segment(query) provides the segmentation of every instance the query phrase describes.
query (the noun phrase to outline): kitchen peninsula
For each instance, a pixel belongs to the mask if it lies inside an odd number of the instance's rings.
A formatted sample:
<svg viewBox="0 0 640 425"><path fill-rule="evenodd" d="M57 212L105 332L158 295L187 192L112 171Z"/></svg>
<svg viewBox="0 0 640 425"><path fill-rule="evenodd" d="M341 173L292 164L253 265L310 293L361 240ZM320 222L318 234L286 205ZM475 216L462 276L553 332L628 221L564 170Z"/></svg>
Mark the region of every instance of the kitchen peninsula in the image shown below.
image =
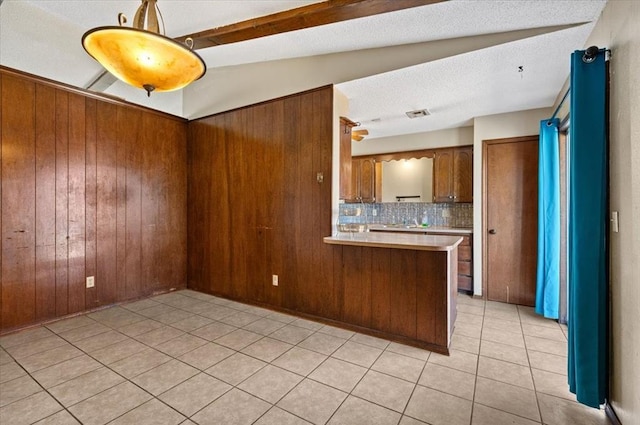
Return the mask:
<svg viewBox="0 0 640 425"><path fill-rule="evenodd" d="M335 245L341 252L342 262L341 277L344 287L345 306L350 307L343 311L343 322L365 328L392 339L447 354L456 314L458 247L463 237L376 232L358 233L339 233L334 236L324 238L325 243Z"/></svg>

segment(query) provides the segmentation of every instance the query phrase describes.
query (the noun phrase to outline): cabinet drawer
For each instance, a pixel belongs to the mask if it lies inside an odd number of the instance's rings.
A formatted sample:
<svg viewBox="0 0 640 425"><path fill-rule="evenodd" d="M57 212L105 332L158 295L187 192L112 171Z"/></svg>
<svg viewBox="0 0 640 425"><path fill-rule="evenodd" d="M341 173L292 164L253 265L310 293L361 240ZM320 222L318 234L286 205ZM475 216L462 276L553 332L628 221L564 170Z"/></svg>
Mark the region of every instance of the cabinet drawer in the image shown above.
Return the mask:
<svg viewBox="0 0 640 425"><path fill-rule="evenodd" d="M464 246L460 245L458 248L458 260L461 261L470 261L472 260L471 251L471 247L469 246Z"/></svg>
<svg viewBox="0 0 640 425"><path fill-rule="evenodd" d="M458 272L461 276L462 275L472 276L472 271L471 262L469 261L459 261L458 264Z"/></svg>
<svg viewBox="0 0 640 425"><path fill-rule="evenodd" d="M464 276L460 275L458 277L458 290L473 291L473 287L472 278L468 276Z"/></svg>

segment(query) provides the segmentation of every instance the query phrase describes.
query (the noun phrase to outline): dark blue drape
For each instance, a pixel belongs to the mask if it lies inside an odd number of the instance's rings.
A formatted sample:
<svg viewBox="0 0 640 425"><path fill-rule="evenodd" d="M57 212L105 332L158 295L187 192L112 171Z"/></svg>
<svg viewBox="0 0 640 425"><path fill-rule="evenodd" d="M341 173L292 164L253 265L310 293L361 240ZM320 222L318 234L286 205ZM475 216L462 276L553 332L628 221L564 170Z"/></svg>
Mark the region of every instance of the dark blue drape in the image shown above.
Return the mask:
<svg viewBox="0 0 640 425"><path fill-rule="evenodd" d="M583 50L572 53L571 80L570 141L571 145L570 164L569 251L569 345L568 374L570 390L575 393L579 402L594 407L604 402L607 386L607 282L606 268L607 226L608 151L607 144L606 78L605 53L602 49L592 63L586 63L583 59Z"/></svg>
<svg viewBox="0 0 640 425"><path fill-rule="evenodd" d="M536 295L535 311L547 318L558 319L559 315L560 243L560 215L559 140L559 119L540 121L538 197L538 245Z"/></svg>

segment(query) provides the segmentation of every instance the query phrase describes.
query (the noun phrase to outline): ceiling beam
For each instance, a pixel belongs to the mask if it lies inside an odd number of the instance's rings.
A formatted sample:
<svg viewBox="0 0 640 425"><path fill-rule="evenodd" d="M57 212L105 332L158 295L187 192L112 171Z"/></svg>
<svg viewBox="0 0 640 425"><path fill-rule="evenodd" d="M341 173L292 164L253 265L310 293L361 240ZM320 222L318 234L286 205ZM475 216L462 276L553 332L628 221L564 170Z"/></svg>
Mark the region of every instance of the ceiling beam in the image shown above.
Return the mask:
<svg viewBox="0 0 640 425"><path fill-rule="evenodd" d="M446 0L328 0L309 5L231 24L178 37L175 40L183 42L187 37L194 40L194 49L199 49L249 40L272 35L354 19L442 2Z"/></svg>
<svg viewBox="0 0 640 425"><path fill-rule="evenodd" d="M97 92L104 92L117 81L116 77L105 69L101 69L103 70L94 79L84 86L84 89L91 90Z"/></svg>

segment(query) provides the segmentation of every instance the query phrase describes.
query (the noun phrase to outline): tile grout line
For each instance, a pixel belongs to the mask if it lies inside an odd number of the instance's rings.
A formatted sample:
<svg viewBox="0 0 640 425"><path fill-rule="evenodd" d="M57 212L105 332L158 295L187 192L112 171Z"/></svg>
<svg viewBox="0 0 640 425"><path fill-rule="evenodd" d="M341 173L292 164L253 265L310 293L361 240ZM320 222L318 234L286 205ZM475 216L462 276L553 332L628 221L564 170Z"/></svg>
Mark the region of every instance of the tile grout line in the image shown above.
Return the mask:
<svg viewBox="0 0 640 425"><path fill-rule="evenodd" d="M43 386L19 363L16 360L11 354L7 353L21 369L25 372L27 376L35 382L42 390L44 392L56 402L62 409L55 412L50 415L38 419L36 422L43 420L59 413L62 411L66 411L66 412L80 423L82 423L75 415L55 397ZM2 406L3 408L17 402L21 401L25 399L41 392L42 391L38 391L38 392L14 401L4 406Z"/></svg>
<svg viewBox="0 0 640 425"><path fill-rule="evenodd" d="M349 392L348 391L347 395L329 417L325 423L328 423L338 411L349 397L350 396L358 397L352 394L353 392L371 369L371 368L384 352L386 350L382 349L381 350L381 351L376 358L371 364L368 368L367 366L365 373L362 376ZM351 338L348 339L339 347L331 354L327 357L327 359L332 358L333 354L334 354L355 336L357 333L353 332L355 333L349 337ZM335 358L335 359L344 361L352 364L354 364L345 360ZM370 402L379 406L377 403L374 403L368 400L364 401ZM328 385L326 386L336 389L335 388ZM324 383L320 383L320 384L325 385ZM353 341L351 342L355 343L357 342ZM356 365L362 367L364 367L360 365ZM337 389L341 392L342 390ZM376 347L372 347L370 348L374 348ZM369 347L368 344L367 347ZM363 345L365 344L360 344Z"/></svg>
<svg viewBox="0 0 640 425"><path fill-rule="evenodd" d="M475 399L477 388L477 381L480 376L479 373L479 363L481 355L479 351L478 356L478 360L476 370L476 380L475 378L476 385L474 388L474 394L472 408L472 415L471 420L473 420L473 410L476 403L480 405L484 406L515 416L532 421L531 418L526 417L494 407L495 406L488 406L482 403L477 402ZM516 385L493 379L492 378L482 377L483 379L487 379L496 382L512 386L518 388L526 388ZM518 314L518 323L522 329L522 324L520 320L520 311L516 306L516 310ZM484 331L484 322L481 330L481 334L480 343L482 346L482 334ZM502 361L520 366L522 365L504 360L498 359L494 359L497 360ZM537 393L535 390L535 384L534 387L534 393L536 397L536 402L539 410L537 398ZM525 344L525 352L527 355L527 361L529 362L528 353ZM541 420L537 423L542 423L542 416L540 415ZM531 375L531 367L529 363L529 370ZM483 315L483 323L485 317L487 317ZM524 341L524 331L522 334ZM506 331L500 330L503 332L508 332ZM533 377L532 380L533 383Z"/></svg>
<svg viewBox="0 0 640 425"><path fill-rule="evenodd" d="M481 355L482 339L482 335L484 331L484 323L485 317L483 313L480 334L480 342L478 348L478 353L476 362L476 366L473 393L471 407L471 414L469 420L470 425L473 421L473 418L476 401L475 399L477 390L479 369L479 364ZM483 312L487 313L486 312L486 300L483 304ZM454 329L455 332L455 326Z"/></svg>
<svg viewBox="0 0 640 425"><path fill-rule="evenodd" d="M529 352L527 346L526 338L524 338L524 328L522 325L522 321L520 312L520 308L518 308L518 315L520 318L520 325L523 333L523 337L527 359L529 366L529 372L531 376L532 386L533 384L533 389L537 407L540 420L539 422L543 424L542 408L541 410L535 379L534 379L531 365L531 361L529 356Z"/></svg>
<svg viewBox="0 0 640 425"><path fill-rule="evenodd" d="M185 415L172 406L164 402L159 396L169 391L198 375L201 373L211 376L204 371L194 367L173 356L156 349L156 348L140 341L137 341L149 348L168 356L171 360L170 360L159 365L155 366L150 369L130 378L128 378L114 370L110 366L103 363L96 359L95 360L102 364L107 368L113 372L124 378L124 379L151 396L152 398L122 414L119 416L110 420L109 423L116 419L123 416L132 411L154 399L173 410L188 420L195 415L201 410L205 408L216 400L228 393L232 389L230 389L217 397L209 403L208 403L201 409L200 409L189 416ZM136 377L151 371L171 361L175 360L189 367L196 369L198 373L172 386L161 393L157 396L151 393L133 381L132 379ZM123 360L139 353L135 353L118 361ZM214 379L217 379L221 382L225 382L214 377ZM183 334L190 334L183 331ZM162 343L172 340L170 339ZM235 388L235 385L230 387ZM233 350L237 353L239 351ZM147 318L151 320L155 319ZM224 360L223 358L220 362ZM179 422L183 423L184 421Z"/></svg>
<svg viewBox="0 0 640 425"><path fill-rule="evenodd" d="M244 355L266 363L266 365L271 365L271 366L297 375L302 377L301 381L299 382L293 387L288 391L274 403L272 403L248 392L238 387L239 386L264 369L267 366L264 366L249 375L241 381L234 385L228 382L223 381L216 377L208 374L206 371L200 371L206 374L231 386L231 389L230 389L215 399L208 403L189 417L190 418L196 415L201 411L205 409L225 394L226 394L233 389L236 389L258 399L262 400L270 404L272 408L270 408L259 417L256 421L258 420L274 407L277 407L277 403L283 399L292 391L302 383L310 374L327 360L332 355L328 355L326 359L310 372L307 376L303 376L273 364L272 363L295 347L296 347L317 353L318 352L306 349L302 347L298 347L299 344L308 338L318 333L319 329L312 330L314 329L302 328L313 332L301 341L294 345L286 351L274 359L270 362L266 362L263 360L241 352L240 350L236 350L229 347L225 347L231 349L236 352L234 354L242 354ZM284 411L297 417L299 417L291 412L285 410L278 407L280 409ZM289 325L294 326L292 321L284 325L286 326ZM347 340L344 341L334 352L338 350ZM269 335L264 335L262 339L267 338ZM253 344L251 343L241 349L243 349ZM277 329L269 334L276 333ZM224 359L215 364L221 363ZM319 354L326 355L323 353L318 353ZM237 329L243 329L242 327ZM286 341L280 341L286 343ZM247 327L250 323L246 325ZM229 356L230 358L233 354ZM254 342L258 342L259 340ZM210 366L213 367L214 365Z"/></svg>
<svg viewBox="0 0 640 425"><path fill-rule="evenodd" d="M400 417L399 422L402 421L402 417L405 416L413 418L414 417L411 416L406 414L406 411L417 388L418 388L419 382L425 370L432 353L430 351L430 353L426 360L425 361L417 380L406 403L402 413ZM414 418L415 419L417 420L417 418Z"/></svg>
<svg viewBox="0 0 640 425"><path fill-rule="evenodd" d="M269 403L271 407L256 419L253 423L257 421L263 416L269 412L273 407L277 407L282 410L297 417L300 417L290 412L277 406L277 402L278 403L283 399L292 391L300 385L310 374L327 360L331 356L329 355L326 359L315 368L306 376L302 376L302 379L299 382L283 395L274 403L272 403L246 391L238 387L240 385L254 376L265 368L267 366L264 366L249 375L241 381L236 384L235 385L224 381L214 376L210 375L205 371L200 371L214 378L231 386L231 388L223 394L211 401L201 408L192 414L189 418L193 417L213 403L225 394L226 394L232 390L235 389L265 402ZM301 376L296 373L272 364L272 362L276 360L288 352L295 347L305 349L301 347L297 347L299 343L294 345L288 350L283 353L271 362L266 362L265 361L266 365L270 365L279 369ZM237 354L242 354L260 361L264 362L264 360L260 359L254 357L237 350L231 348L235 353L228 357L234 356L232 355ZM306 337L303 341L315 334L318 333L319 329L312 331L314 332ZM335 349L334 352L338 350L344 343L339 347ZM215 364L221 363L224 359ZM308 351L316 352L312 350ZM304 418L299 418L304 420ZM266 338L267 336L262 337Z"/></svg>
<svg viewBox="0 0 640 425"><path fill-rule="evenodd" d="M120 382L114 385L88 397L75 403L67 408L66 406L62 406L71 413L70 408L90 399L95 397L124 383L128 382L141 390L151 396L151 399L144 402L139 405L133 407L120 415L109 420L108 424L109 423L118 418L134 410L150 401L152 399L157 399L156 396L145 389L141 387L130 379L123 375L112 369L109 365L105 364L90 354L83 351L86 355L94 360L100 364L105 368L123 378L124 382ZM82 423L79 419L72 415L78 422ZM77 377L83 376L94 371L91 371ZM68 380L63 383L65 383L77 378L76 376L74 379ZM167 406L174 410L176 410L171 406ZM158 400L161 402L163 400ZM155 369L153 368L148 370ZM149 372L147 371L142 373ZM62 383L58 385L62 385Z"/></svg>

